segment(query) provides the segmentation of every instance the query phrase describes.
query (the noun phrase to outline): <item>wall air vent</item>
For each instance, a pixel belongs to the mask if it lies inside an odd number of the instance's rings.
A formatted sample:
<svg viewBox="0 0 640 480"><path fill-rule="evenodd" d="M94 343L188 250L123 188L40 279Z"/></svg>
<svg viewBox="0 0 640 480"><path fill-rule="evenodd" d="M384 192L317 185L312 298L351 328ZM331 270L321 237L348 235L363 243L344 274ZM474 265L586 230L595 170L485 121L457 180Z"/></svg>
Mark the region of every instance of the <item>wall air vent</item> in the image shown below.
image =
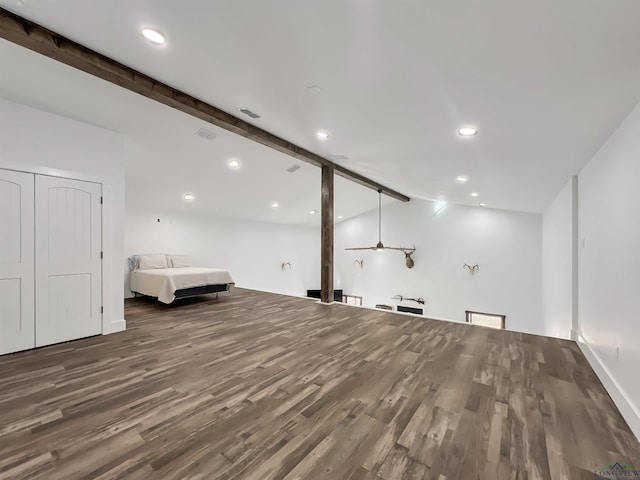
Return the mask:
<svg viewBox="0 0 640 480"><path fill-rule="evenodd" d="M286 172L290 173L294 173L295 172L301 168L299 165L293 164L295 165L293 165L286 169Z"/></svg>
<svg viewBox="0 0 640 480"><path fill-rule="evenodd" d="M217 134L215 134L215 133L202 128L195 133L200 137L209 140L213 141L217 138Z"/></svg>
<svg viewBox="0 0 640 480"><path fill-rule="evenodd" d="M348 160L349 158L348 156L344 155L330 155L329 158L335 161L341 161Z"/></svg>
<svg viewBox="0 0 640 480"><path fill-rule="evenodd" d="M240 112L254 119L261 118L261 116L255 113L248 109L243 107L238 109Z"/></svg>

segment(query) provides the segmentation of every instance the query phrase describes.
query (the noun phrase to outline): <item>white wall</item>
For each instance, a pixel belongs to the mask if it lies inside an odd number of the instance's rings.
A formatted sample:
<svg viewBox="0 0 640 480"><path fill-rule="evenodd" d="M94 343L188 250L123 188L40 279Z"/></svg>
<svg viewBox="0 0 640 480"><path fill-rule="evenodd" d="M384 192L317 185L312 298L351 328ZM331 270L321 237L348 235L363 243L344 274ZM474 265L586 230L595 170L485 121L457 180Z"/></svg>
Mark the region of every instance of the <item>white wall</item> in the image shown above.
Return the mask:
<svg viewBox="0 0 640 480"><path fill-rule="evenodd" d="M574 231L577 224L574 220L577 215L577 177L572 177L548 207L543 214L542 267L543 305L544 331L546 335L568 339L572 337L572 332L574 316L577 320L577 292L576 288L577 262L574 256L577 231Z"/></svg>
<svg viewBox="0 0 640 480"><path fill-rule="evenodd" d="M640 177L640 104L626 119L579 175L579 333L588 351L600 365L595 365L612 397L636 434L640 438L640 377L637 372L640 359L640 191L637 184Z"/></svg>
<svg viewBox="0 0 640 480"><path fill-rule="evenodd" d="M124 165L123 140L120 135L100 128L0 99L0 168L10 169L103 183L103 248L106 256L103 263L104 297L103 333L111 333L125 329L123 297L120 286L122 281L121 268L123 254L124 220Z"/></svg>
<svg viewBox="0 0 640 480"><path fill-rule="evenodd" d="M194 266L222 268L230 271L238 287L299 296L306 296L306 289L320 288L320 236L317 228L282 225L225 218L211 215L167 214L135 210L127 207L126 220L125 249L126 255L150 253L190 254ZM131 296L128 280L125 285L125 295ZM293 265L282 270L281 264L288 261Z"/></svg>
<svg viewBox="0 0 640 480"><path fill-rule="evenodd" d="M447 205L436 213L442 205L436 202L413 200L408 203L397 203L382 208L382 241L387 246L416 246L415 268L407 269L403 253L396 251L344 251L345 247L373 246L377 241L377 211L339 223L336 228L336 277L335 288L343 288L345 293L363 296L363 305L373 307L377 303L394 304L392 296L399 294L409 297L423 297L426 301L425 316L461 321L465 321L465 310L502 314L507 315L507 329L540 334L544 332L541 303L541 215L530 214L456 205ZM479 270L473 275L463 268L463 263L479 265ZM354 260L363 258L364 268L354 265ZM407 306L419 306L408 302Z"/></svg>

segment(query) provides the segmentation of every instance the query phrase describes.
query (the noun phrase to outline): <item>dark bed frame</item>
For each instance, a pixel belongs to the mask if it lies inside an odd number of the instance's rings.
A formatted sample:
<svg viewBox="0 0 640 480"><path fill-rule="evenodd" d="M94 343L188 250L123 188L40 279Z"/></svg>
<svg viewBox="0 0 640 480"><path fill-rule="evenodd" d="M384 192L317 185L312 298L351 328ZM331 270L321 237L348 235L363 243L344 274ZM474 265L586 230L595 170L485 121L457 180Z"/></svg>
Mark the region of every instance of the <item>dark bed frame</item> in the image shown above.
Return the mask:
<svg viewBox="0 0 640 480"><path fill-rule="evenodd" d="M213 284L211 285L205 285L189 288L177 290L175 291L174 295L177 299L206 294L213 293L217 293L226 291L230 291L230 284Z"/></svg>
<svg viewBox="0 0 640 480"><path fill-rule="evenodd" d="M212 293L216 293L216 298L218 298L218 293L223 292L228 292L231 288L231 284L211 284L209 285L205 285L183 289L176 290L174 294L176 300ZM144 297L155 298L134 291L134 297ZM170 304L165 304L162 302L158 302L165 305L172 305Z"/></svg>

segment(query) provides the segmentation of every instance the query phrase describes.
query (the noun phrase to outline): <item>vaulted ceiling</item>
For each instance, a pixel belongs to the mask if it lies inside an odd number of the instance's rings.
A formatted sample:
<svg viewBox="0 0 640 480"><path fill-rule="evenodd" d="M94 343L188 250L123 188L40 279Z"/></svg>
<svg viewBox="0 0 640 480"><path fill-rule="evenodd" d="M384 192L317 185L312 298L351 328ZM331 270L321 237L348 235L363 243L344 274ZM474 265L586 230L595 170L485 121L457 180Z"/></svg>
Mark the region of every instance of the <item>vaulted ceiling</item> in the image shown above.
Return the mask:
<svg viewBox="0 0 640 480"><path fill-rule="evenodd" d="M427 198L474 205L481 201L492 207L541 213L571 174L576 174L640 99L640 28L640 1L612 0L606 2L544 1L402 0L326 0L315 2L282 0L174 1L167 0L88 2L81 0L0 0L1 6L233 114L245 106L262 116L245 120L414 198ZM176 143L186 159L204 148L192 134L202 122L177 116L148 129L149 148L155 131L166 137L167 126L190 139ZM274 172L296 162L245 144L249 156L274 157ZM166 35L166 45L154 46L139 35L144 26L156 27ZM259 194L265 172L250 180L247 174L243 195ZM0 93L16 99L20 94L0 76ZM458 136L457 129L463 125L477 126L478 135L468 138ZM80 104L63 113L91 121ZM20 77L21 62L12 55L12 76ZM228 188L212 171L209 184L221 189ZM375 206L375 193L364 192L363 205ZM225 148L217 153L224 161L235 153ZM317 130L330 132L327 141L316 137ZM454 181L460 175L469 179L463 184ZM162 108L167 120L176 114ZM300 192L291 187L292 201Z"/></svg>

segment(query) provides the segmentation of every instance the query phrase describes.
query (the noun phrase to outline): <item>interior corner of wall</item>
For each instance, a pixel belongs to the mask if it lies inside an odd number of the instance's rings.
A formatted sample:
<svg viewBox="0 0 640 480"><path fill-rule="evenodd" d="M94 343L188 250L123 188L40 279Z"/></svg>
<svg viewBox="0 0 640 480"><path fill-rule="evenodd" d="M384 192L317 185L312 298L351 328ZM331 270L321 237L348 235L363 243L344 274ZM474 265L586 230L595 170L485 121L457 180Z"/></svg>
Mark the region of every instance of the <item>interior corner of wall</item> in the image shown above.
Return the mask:
<svg viewBox="0 0 640 480"><path fill-rule="evenodd" d="M580 340L580 332L578 329L572 328L570 331L570 339L576 342L579 342Z"/></svg>

